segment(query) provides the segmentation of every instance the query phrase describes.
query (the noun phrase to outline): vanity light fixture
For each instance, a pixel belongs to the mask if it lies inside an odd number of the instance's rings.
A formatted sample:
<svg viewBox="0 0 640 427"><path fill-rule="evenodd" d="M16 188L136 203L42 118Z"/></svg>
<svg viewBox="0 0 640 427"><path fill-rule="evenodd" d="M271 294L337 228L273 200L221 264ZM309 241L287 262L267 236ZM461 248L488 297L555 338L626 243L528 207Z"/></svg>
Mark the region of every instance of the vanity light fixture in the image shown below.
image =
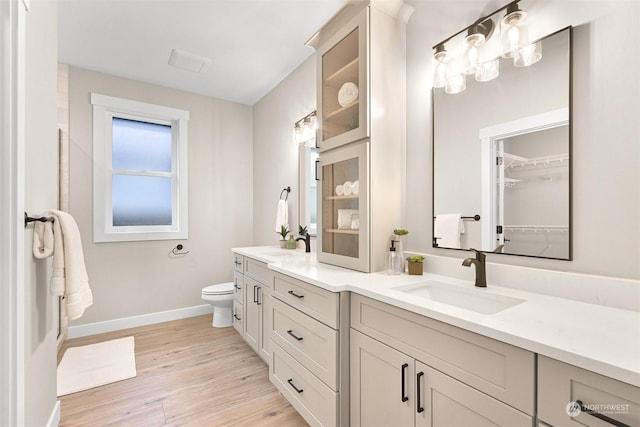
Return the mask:
<svg viewBox="0 0 640 427"><path fill-rule="evenodd" d="M306 142L314 136L317 128L317 112L313 111L304 117L297 121L296 121L294 125L293 136L294 143L299 144Z"/></svg>
<svg viewBox="0 0 640 427"><path fill-rule="evenodd" d="M500 58L512 58L516 67L527 67L541 60L541 42L529 43L527 23L525 21L526 14L518 6L520 0L516 0L483 17L453 35L433 46L434 52L433 56L435 65L432 83L434 88L445 88L445 92L451 94L460 93L466 89L466 75L473 75L478 82L486 82L499 77ZM465 34L462 43L461 50L462 54L457 57L448 52L445 46L447 43L454 44L461 34ZM500 23L500 35L499 40L495 39L495 44L490 41L496 27L495 21ZM506 9L506 13L502 19L493 16Z"/></svg>

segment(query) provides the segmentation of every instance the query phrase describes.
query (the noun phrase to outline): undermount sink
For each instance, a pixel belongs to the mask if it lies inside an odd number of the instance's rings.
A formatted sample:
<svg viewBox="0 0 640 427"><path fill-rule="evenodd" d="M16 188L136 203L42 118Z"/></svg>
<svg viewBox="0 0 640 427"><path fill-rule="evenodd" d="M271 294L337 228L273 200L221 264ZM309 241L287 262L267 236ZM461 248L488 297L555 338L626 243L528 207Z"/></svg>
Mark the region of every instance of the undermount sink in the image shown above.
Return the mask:
<svg viewBox="0 0 640 427"><path fill-rule="evenodd" d="M459 286L433 280L430 280L416 284L404 285L393 289L408 294L446 304L467 310L482 314L494 314L524 302L525 300L509 296L492 293L485 288L479 288L471 287L467 289Z"/></svg>

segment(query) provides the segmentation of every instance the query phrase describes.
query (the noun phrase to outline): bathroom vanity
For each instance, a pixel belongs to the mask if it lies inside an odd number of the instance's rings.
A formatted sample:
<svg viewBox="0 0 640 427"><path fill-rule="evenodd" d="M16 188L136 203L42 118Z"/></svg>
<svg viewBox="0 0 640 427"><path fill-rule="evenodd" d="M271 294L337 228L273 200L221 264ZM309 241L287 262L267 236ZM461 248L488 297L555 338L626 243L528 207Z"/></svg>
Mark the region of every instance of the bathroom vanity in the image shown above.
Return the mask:
<svg viewBox="0 0 640 427"><path fill-rule="evenodd" d="M317 262L314 255L268 247L234 248L235 257L263 268L262 277L270 278L260 292L263 345L257 350L264 359L267 352L271 381L311 425L335 426L408 425L486 425L487 421L506 426L617 425L640 426L640 313L489 285L486 289L475 288L471 282L430 274L422 276L367 274ZM569 403L582 401L583 410L571 417L567 411ZM245 273L245 292L251 296L253 286L247 286ZM245 304L255 304L245 295ZM256 338L244 336L250 344ZM598 418L601 411L609 420Z"/></svg>

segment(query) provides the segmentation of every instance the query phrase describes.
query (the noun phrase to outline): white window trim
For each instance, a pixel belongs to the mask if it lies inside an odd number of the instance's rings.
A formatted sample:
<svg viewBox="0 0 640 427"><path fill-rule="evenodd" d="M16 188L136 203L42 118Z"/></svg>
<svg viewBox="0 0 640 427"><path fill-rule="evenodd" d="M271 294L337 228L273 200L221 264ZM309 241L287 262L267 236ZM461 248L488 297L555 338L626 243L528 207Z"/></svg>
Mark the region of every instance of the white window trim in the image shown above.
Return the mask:
<svg viewBox="0 0 640 427"><path fill-rule="evenodd" d="M187 149L189 111L92 93L91 100L93 107L93 157L94 161L93 176L93 206L94 242L113 242L182 239L188 238L188 191L187 168L188 164ZM172 212L173 224L162 226L113 226L112 194L112 117L122 118L172 126L172 177L174 177L172 185Z"/></svg>

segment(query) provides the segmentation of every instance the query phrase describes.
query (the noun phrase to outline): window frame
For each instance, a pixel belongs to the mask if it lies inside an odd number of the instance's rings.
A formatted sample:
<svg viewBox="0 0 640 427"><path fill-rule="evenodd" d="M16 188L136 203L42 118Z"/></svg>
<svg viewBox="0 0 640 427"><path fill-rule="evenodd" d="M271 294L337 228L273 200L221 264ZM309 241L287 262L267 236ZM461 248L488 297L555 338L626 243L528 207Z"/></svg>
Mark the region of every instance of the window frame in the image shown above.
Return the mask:
<svg viewBox="0 0 640 427"><path fill-rule="evenodd" d="M93 226L94 230L93 239L94 243L111 242L140 241L182 239L188 238L188 159L187 155L189 111L108 96L91 92L91 103L93 107ZM113 226L112 185L113 174L123 172L112 168L112 136L113 128L112 121L113 117L171 126L172 142L172 162L171 173L164 173L141 171L128 171L127 175L142 176L169 176L172 180L172 225Z"/></svg>

